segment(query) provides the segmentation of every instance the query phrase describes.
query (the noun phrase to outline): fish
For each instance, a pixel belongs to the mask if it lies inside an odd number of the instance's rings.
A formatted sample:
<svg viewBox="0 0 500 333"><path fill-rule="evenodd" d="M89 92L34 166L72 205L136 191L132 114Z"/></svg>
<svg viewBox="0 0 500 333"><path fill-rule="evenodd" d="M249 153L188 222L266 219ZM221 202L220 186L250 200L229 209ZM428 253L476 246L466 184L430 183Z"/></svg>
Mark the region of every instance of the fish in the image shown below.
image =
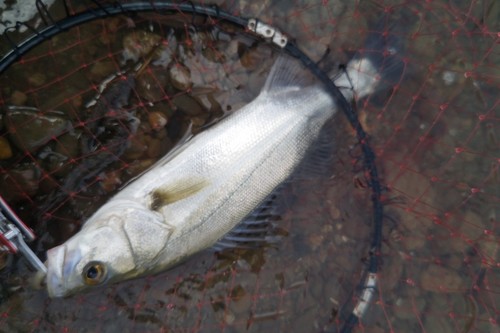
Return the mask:
<svg viewBox="0 0 500 333"><path fill-rule="evenodd" d="M180 263L196 253L211 247L237 226L282 184L292 176L324 130L325 124L339 112L336 102L320 83L310 81L308 70L294 58L281 53L274 64L259 95L252 101L205 130L184 141L144 173L123 188L96 211L75 235L62 244L47 251L46 287L49 297L63 297L113 283L159 273ZM387 39L379 32L370 47L355 55L345 68L333 79L348 100L363 98L376 91L386 73L401 73L400 59L395 51L388 50Z"/></svg>

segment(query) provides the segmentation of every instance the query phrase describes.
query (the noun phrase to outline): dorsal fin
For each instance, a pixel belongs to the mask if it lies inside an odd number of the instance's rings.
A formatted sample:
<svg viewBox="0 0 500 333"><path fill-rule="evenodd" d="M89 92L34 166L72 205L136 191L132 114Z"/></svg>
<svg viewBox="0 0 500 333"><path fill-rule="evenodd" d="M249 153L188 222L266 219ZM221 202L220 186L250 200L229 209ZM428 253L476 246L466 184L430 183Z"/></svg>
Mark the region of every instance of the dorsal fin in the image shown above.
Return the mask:
<svg viewBox="0 0 500 333"><path fill-rule="evenodd" d="M289 56L282 54L280 54L273 65L262 90L260 94L278 94L285 89L289 93L292 87L296 87L297 91L306 86L308 86L314 83L314 78L310 72L297 60Z"/></svg>

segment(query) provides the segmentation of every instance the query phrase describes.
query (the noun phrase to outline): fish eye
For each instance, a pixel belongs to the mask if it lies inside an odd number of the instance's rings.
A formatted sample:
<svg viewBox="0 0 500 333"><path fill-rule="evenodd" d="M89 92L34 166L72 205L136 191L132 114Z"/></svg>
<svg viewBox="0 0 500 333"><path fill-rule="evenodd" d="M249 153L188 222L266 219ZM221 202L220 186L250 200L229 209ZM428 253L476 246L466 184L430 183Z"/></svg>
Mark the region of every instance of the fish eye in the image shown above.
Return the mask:
<svg viewBox="0 0 500 333"><path fill-rule="evenodd" d="M105 280L107 274L105 265L99 262L89 262L85 267L83 270L82 275L85 284L90 285L95 285L99 284Z"/></svg>

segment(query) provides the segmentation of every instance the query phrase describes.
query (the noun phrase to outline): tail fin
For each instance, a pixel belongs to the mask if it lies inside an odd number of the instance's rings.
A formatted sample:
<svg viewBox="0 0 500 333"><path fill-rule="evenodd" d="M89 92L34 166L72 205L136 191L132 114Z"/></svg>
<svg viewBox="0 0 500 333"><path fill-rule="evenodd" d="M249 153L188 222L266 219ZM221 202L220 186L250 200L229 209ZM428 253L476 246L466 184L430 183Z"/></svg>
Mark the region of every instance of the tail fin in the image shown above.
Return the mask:
<svg viewBox="0 0 500 333"><path fill-rule="evenodd" d="M397 37L390 29L384 28L383 24L378 24L376 29L370 32L367 37L364 47L356 53L352 60L346 65L346 72L335 80L335 84L340 87L347 99L357 98L362 98L379 90L392 86L397 85L401 80L405 71L406 64L402 56L403 45L402 40Z"/></svg>

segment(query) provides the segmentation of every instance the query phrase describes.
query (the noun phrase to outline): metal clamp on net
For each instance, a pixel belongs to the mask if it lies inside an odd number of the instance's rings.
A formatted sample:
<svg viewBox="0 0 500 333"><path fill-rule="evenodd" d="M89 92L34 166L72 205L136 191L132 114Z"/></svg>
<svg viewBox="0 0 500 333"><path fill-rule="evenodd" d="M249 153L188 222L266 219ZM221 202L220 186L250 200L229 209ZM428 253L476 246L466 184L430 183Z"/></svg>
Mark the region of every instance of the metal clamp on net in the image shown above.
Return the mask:
<svg viewBox="0 0 500 333"><path fill-rule="evenodd" d="M261 37L271 41L275 44L282 48L286 46L288 42L288 38L281 32L275 28L269 25L259 21L256 19L249 19L248 22L247 28L255 33Z"/></svg>
<svg viewBox="0 0 500 333"><path fill-rule="evenodd" d="M45 266L29 247L26 243L33 241L36 237L32 230L24 224L10 208L7 204L4 199L0 197L0 247L13 254L20 254L25 257L33 268L39 271L46 273L47 270Z"/></svg>

